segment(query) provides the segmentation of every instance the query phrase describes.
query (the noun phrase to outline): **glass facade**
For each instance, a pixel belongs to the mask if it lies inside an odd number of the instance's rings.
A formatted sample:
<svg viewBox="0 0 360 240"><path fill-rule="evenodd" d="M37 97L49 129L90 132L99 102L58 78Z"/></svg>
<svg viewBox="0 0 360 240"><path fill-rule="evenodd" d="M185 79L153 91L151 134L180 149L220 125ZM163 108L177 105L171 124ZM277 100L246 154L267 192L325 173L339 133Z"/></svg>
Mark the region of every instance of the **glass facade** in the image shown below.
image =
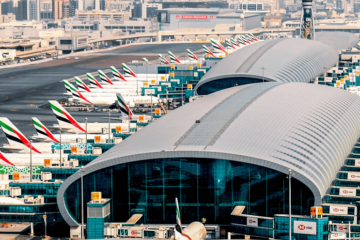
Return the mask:
<svg viewBox="0 0 360 240"><path fill-rule="evenodd" d="M206 95L219 91L236 86L241 85L263 82L263 81L264 80L260 79L240 77L238 78L229 78L216 80L205 83L198 88L197 91L198 95ZM265 82L267 82L266 79Z"/></svg>
<svg viewBox="0 0 360 240"><path fill-rule="evenodd" d="M127 163L99 170L84 177L84 207L90 200L92 191L101 191L103 198L111 198L111 222L123 222L128 220L130 216L136 213L143 214L143 223L175 223L175 198L178 197L181 210L182 221L186 224L205 217L208 223L230 224L230 213L236 205L246 205L244 214L249 214L263 216L272 216L279 213L288 213L288 182L287 175L267 168L245 163L216 159L175 158L173 159L159 159ZM292 184L293 190L293 214L308 215L310 208L314 203L313 193L304 185L295 179ZM79 179L70 186L65 193L65 203L73 218L79 221L81 214L80 206L81 192Z"/></svg>

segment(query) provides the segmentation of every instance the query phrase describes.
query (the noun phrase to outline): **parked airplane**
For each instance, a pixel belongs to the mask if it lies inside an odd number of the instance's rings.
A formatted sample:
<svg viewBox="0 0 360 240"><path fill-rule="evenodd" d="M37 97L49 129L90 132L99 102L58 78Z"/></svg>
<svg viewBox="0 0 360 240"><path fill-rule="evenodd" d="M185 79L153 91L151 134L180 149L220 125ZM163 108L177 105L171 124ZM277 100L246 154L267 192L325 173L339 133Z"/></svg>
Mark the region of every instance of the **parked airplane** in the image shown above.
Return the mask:
<svg viewBox="0 0 360 240"><path fill-rule="evenodd" d="M126 101L123 96L120 93L116 94L117 100L117 104L119 107L119 109L122 116L123 114L128 116L129 120L132 120L139 119L140 115L134 115L129 106L126 102ZM152 118L149 116L144 116L146 120L150 120Z"/></svg>
<svg viewBox="0 0 360 240"><path fill-rule="evenodd" d="M78 87L78 91L82 92L83 94L86 93L119 93L119 92L127 94L136 93L136 89L131 89L120 86L114 85L115 86L98 84L102 86L102 88L90 88L81 80L79 78L77 82L76 80L76 83ZM85 86L90 91L85 91L83 87L81 86ZM66 94L68 95L72 95L71 91L70 94Z"/></svg>
<svg viewBox="0 0 360 240"><path fill-rule="evenodd" d="M37 132L37 135L33 135L31 138L35 140L46 142L54 142L59 143L61 138L61 142L83 142L87 139L95 140L95 136L101 139L108 139L109 135L107 134L60 134L55 134L51 133L49 129L43 124L42 124L40 120L34 117L32 119L35 128ZM113 138L112 133L109 138Z"/></svg>
<svg viewBox="0 0 360 240"><path fill-rule="evenodd" d="M32 154L31 158L29 153L6 153L0 152L0 159L3 161L0 161L0 165L5 165L5 166L9 165L14 166L22 166L20 167L30 166L30 157L31 159L31 165L34 166L44 166L44 160L49 158L51 162L59 162L60 157L58 153L54 154ZM65 161L68 159L68 154L62 154L62 160Z"/></svg>
<svg viewBox="0 0 360 240"><path fill-rule="evenodd" d="M215 50L215 51L220 52L222 52L226 54L228 53L223 45L219 42L212 38L210 38L210 41L212 45Z"/></svg>
<svg viewBox="0 0 360 240"><path fill-rule="evenodd" d="M186 49L188 55L191 60L198 61L198 59L196 55L192 53L193 52L188 49Z"/></svg>
<svg viewBox="0 0 360 240"><path fill-rule="evenodd" d="M114 66L110 66L111 71L113 75L114 79L121 80L126 82L126 80L122 74L121 75L120 71L117 70Z"/></svg>
<svg viewBox="0 0 360 240"><path fill-rule="evenodd" d="M236 45L233 45L231 41L229 40L231 39L226 39L225 42L229 48L233 49L234 50L238 49L234 46Z"/></svg>
<svg viewBox="0 0 360 240"><path fill-rule="evenodd" d="M91 91L88 87L80 78L76 77L74 77L75 79L75 81L80 91L82 91L91 92Z"/></svg>
<svg viewBox="0 0 360 240"><path fill-rule="evenodd" d="M238 48L242 48L241 47L237 41L233 38L230 38L230 42L233 43L231 44Z"/></svg>
<svg viewBox="0 0 360 240"><path fill-rule="evenodd" d="M84 97L79 97L73 92L74 97L73 101L85 104L90 104L98 106L110 106L117 102L116 101L116 96L115 94L111 96L103 97L88 97L84 99L82 98ZM151 105L149 104L157 105L159 102L159 98L154 96L126 96L125 99L128 103L130 107L133 107L141 105Z"/></svg>
<svg viewBox="0 0 360 240"><path fill-rule="evenodd" d="M167 65L171 65L170 64L165 58L166 57L164 57L160 54L158 54L159 60L160 58L160 63Z"/></svg>
<svg viewBox="0 0 360 240"><path fill-rule="evenodd" d="M125 73L125 75L127 75L131 76L135 78L137 77L135 73L124 63L122 63L122 66Z"/></svg>
<svg viewBox="0 0 360 240"><path fill-rule="evenodd" d="M168 51L168 53L170 57L170 62L172 63L176 63L181 64L180 60L170 51Z"/></svg>
<svg viewBox="0 0 360 240"><path fill-rule="evenodd" d="M57 101L51 100L49 102L51 108L57 119L58 123L59 124L55 124L52 128L56 129L60 129L61 127L61 130L67 133L77 133L86 132L85 129L87 129L87 133L108 133L108 127L109 127L108 123L80 123L75 120ZM117 126L121 126L124 124L120 123L111 123L110 126L111 129L115 129ZM136 128L136 123L135 126Z"/></svg>
<svg viewBox="0 0 360 240"><path fill-rule="evenodd" d="M209 56L216 58L217 58L211 50L204 45L203 44L203 48L205 52L205 54L209 54Z"/></svg>
<svg viewBox="0 0 360 240"><path fill-rule="evenodd" d="M180 210L178 202L178 201L177 197L175 200L176 206L176 222L177 222L175 226L175 235L174 239L177 240L205 240L207 235L207 232L205 227L202 223L198 222L194 222L188 225L186 228L182 229L182 227L180 215Z"/></svg>
<svg viewBox="0 0 360 240"><path fill-rule="evenodd" d="M15 152L22 151L30 151L30 148L33 152L41 154L41 152L37 149L43 149L43 147L49 147L47 146L42 146L47 144L37 143L31 144L29 140L24 136L8 118L0 118L0 123L2 130L3 130L9 144L4 144L2 148L1 146L0 148L5 149L11 151L17 151Z"/></svg>

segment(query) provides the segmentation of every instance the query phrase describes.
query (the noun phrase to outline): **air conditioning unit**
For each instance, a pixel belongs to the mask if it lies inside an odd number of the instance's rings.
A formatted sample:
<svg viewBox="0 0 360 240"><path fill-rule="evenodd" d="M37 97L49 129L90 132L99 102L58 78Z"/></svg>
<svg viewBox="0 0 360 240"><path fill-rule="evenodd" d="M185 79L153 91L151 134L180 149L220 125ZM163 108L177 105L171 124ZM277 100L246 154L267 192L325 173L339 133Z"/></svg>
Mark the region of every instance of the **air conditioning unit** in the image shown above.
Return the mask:
<svg viewBox="0 0 360 240"><path fill-rule="evenodd" d="M94 147L96 148L93 148L93 155L101 155L102 153L102 148L98 147Z"/></svg>
<svg viewBox="0 0 360 240"><path fill-rule="evenodd" d="M52 173L50 172L41 172L41 180L43 181L47 181L52 180Z"/></svg>
<svg viewBox="0 0 360 240"><path fill-rule="evenodd" d="M10 190L10 196L13 197L17 197L21 195L21 188L19 187L11 187Z"/></svg>

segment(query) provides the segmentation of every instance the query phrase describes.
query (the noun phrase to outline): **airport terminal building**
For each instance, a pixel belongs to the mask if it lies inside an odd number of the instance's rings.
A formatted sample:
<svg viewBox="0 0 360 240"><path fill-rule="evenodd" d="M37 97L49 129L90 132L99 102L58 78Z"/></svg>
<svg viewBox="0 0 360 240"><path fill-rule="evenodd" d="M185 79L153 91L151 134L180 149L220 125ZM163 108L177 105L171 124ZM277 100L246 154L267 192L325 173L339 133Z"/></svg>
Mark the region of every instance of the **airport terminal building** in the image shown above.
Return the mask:
<svg viewBox="0 0 360 240"><path fill-rule="evenodd" d="M143 214L145 223L175 223L174 198L179 198L183 223L189 223L204 217L208 223L219 224L229 224L231 211L237 206L245 206L244 214L271 217L275 214L288 214L288 169L295 171L293 183L293 214L308 215L312 205L320 206L330 185L360 136L360 100L356 95L337 89L324 86L301 83L266 83L247 85L230 88L204 97L165 116L99 157L84 168L84 202L89 202L93 191L102 192L104 198L111 199L111 222L123 222L135 213ZM58 192L58 207L65 221L74 228L79 226L81 213L80 194L80 174L74 174L63 183Z"/></svg>

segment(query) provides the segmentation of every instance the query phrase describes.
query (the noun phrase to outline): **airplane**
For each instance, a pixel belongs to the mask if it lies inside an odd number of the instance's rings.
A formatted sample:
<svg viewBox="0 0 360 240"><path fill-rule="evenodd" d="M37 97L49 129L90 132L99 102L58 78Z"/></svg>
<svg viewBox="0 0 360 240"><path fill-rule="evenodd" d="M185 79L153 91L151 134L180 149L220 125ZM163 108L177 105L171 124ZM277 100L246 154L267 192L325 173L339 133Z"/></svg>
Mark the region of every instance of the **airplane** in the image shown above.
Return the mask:
<svg viewBox="0 0 360 240"><path fill-rule="evenodd" d="M252 44L249 40L248 38L247 38L243 35L240 36L244 42L248 44Z"/></svg>
<svg viewBox="0 0 360 240"><path fill-rule="evenodd" d="M133 76L135 78L137 77L135 73L124 63L122 63L122 66L125 73L125 75Z"/></svg>
<svg viewBox="0 0 360 240"><path fill-rule="evenodd" d="M100 70L98 70L98 74L100 77L101 81L103 81L109 83L111 85L115 84L109 79L111 78L108 78L104 72Z"/></svg>
<svg viewBox="0 0 360 240"><path fill-rule="evenodd" d="M242 48L241 47L237 41L233 38L230 38L230 42L233 43L231 44L238 48Z"/></svg>
<svg viewBox="0 0 360 240"><path fill-rule="evenodd" d="M90 74L87 75L90 83L90 87L92 88L105 89L123 89L128 88L126 89L132 88L136 88L136 81L134 84L133 80L130 84L127 80L127 82L116 82L118 83L114 85L106 84L108 85L103 85L95 78ZM145 81L146 80L140 79L141 80L137 80L141 82ZM121 83L123 84L120 84Z"/></svg>
<svg viewBox="0 0 360 240"><path fill-rule="evenodd" d="M180 214L180 210L177 197L176 199L175 197L176 209L176 216L175 235L174 239L177 240L205 240L207 235L207 232L205 227L202 223L198 222L193 222L186 227L186 228L182 229L181 219Z"/></svg>
<svg viewBox="0 0 360 240"><path fill-rule="evenodd" d="M93 87L97 87L102 89L103 88L99 82L97 81L95 77L93 77L91 73L87 73L87 77L90 83L90 86Z"/></svg>
<svg viewBox="0 0 360 240"><path fill-rule="evenodd" d="M103 97L90 97L82 98L84 97L79 97L73 92L72 92L74 97L72 101L84 104L90 104L98 106L110 106L117 102L116 101L116 96L115 94L111 96ZM153 105L157 105L159 102L159 98L154 96L126 96L125 99L131 107L133 107L141 105L148 105L152 103Z"/></svg>
<svg viewBox="0 0 360 240"><path fill-rule="evenodd" d="M249 36L251 35L245 34L244 36L252 43L256 42L254 41L256 40L251 39L253 38Z"/></svg>
<svg viewBox="0 0 360 240"><path fill-rule="evenodd" d="M20 167L30 166L30 154L28 153L4 153L0 151L0 160L0 165L11 166L22 166ZM51 162L59 162L60 157L58 153L55 154L32 154L31 159L31 165L34 166L44 166L44 160L49 158ZM67 161L68 157L68 154L62 154L62 162Z"/></svg>
<svg viewBox="0 0 360 240"><path fill-rule="evenodd" d="M164 57L160 54L158 54L159 60L160 58L160 63L167 65L171 65L170 64L165 58L166 57Z"/></svg>
<svg viewBox="0 0 360 240"><path fill-rule="evenodd" d="M128 116L129 120L139 119L140 115L134 115L129 106L126 102L123 96L120 93L116 94L117 100L116 102L119 107L119 109L122 116L123 114ZM151 120L151 116L144 115L145 120Z"/></svg>
<svg viewBox="0 0 360 240"><path fill-rule="evenodd" d="M56 117L57 118L58 124L54 124L52 128L56 129L60 129L65 132L68 133L83 133L87 132L88 134L91 133L107 133L109 125L108 123L80 123L75 120L58 102L54 100L50 100L49 103L52 110ZM122 123L121 123L110 123L110 128L114 130L117 126L128 127ZM132 127L136 128L136 124ZM86 129L87 131L84 130Z"/></svg>
<svg viewBox="0 0 360 240"><path fill-rule="evenodd" d="M249 33L249 34L255 41L259 41L259 39L255 37L252 33Z"/></svg>
<svg viewBox="0 0 360 240"><path fill-rule="evenodd" d="M88 93L116 93L120 92L125 93L136 93L136 89L122 88L120 88L120 86L113 85L115 86L107 85L101 85L100 83L98 84L102 86L102 88L89 88L82 80L78 79L79 80L75 81L79 89L78 90L84 94L83 92ZM89 91L85 91L84 88L85 87L90 90ZM71 91L66 94L68 95L72 95ZM68 92L70 90L69 88Z"/></svg>
<svg viewBox="0 0 360 240"><path fill-rule="evenodd" d="M166 79L168 78L168 74L146 73L140 74L136 73L135 78L133 75L129 75L129 73L126 77L126 82L141 81L146 81L150 78L156 78L154 79L161 78L165 77ZM135 74L126 64L125 65L129 70ZM120 83L114 81L113 84L115 85ZM117 71L115 67L111 67L113 72L113 70L115 70ZM125 84L124 83L124 82L120 82L121 83ZM114 79L117 79L115 76Z"/></svg>
<svg viewBox="0 0 360 240"><path fill-rule="evenodd" d="M85 83L79 78L75 76L74 78L76 83L80 90L81 91L91 92L91 91Z"/></svg>
<svg viewBox="0 0 360 240"><path fill-rule="evenodd" d="M40 120L34 117L33 116L32 121L37 132L37 135L33 135L31 138L35 140L38 140L44 142L53 142L60 143L60 138L62 143L65 142L82 142L87 139L95 140L95 137L100 137L100 139L108 139L109 135L107 134L60 134L55 134L51 133L49 129L43 124L42 124ZM113 138L113 135L111 133L110 138Z"/></svg>
<svg viewBox="0 0 360 240"><path fill-rule="evenodd" d="M41 154L41 152L37 149L43 149L44 145L47 145L43 143L37 143L31 144L29 140L24 136L8 118L2 118L4 117L0 118L0 123L2 130L3 130L9 144L4 144L2 148L1 146L0 148L5 149L11 151L19 152L21 151L30 152L30 150L36 153ZM48 146L44 146L46 147L50 147L50 145Z"/></svg>
<svg viewBox="0 0 360 240"><path fill-rule="evenodd" d="M242 46L244 46L248 45L241 37L240 35L237 39L237 42Z"/></svg>
<svg viewBox="0 0 360 240"><path fill-rule="evenodd" d="M186 49L188 55L191 60L198 61L198 59L196 55L192 53L189 49Z"/></svg>
<svg viewBox="0 0 360 240"><path fill-rule="evenodd" d="M229 48L232 48L230 49L236 50L237 49L232 43L230 40L231 39L226 39L225 42Z"/></svg>
<svg viewBox="0 0 360 240"><path fill-rule="evenodd" d="M126 82L126 80L122 74L113 66L110 66L111 71L113 74L114 79L118 79L117 80L121 79L121 80Z"/></svg>
<svg viewBox="0 0 360 240"><path fill-rule="evenodd" d="M170 51L168 51L168 53L170 57L170 62L172 63L176 63L181 64L180 60Z"/></svg>
<svg viewBox="0 0 360 240"><path fill-rule="evenodd" d="M203 44L203 48L205 52L205 54L209 54L209 56L211 56L215 58L217 58L211 50L209 49L204 45Z"/></svg>
<svg viewBox="0 0 360 240"><path fill-rule="evenodd" d="M222 52L226 54L228 53L223 45L219 42L212 38L210 38L210 41L214 49L218 52Z"/></svg>

